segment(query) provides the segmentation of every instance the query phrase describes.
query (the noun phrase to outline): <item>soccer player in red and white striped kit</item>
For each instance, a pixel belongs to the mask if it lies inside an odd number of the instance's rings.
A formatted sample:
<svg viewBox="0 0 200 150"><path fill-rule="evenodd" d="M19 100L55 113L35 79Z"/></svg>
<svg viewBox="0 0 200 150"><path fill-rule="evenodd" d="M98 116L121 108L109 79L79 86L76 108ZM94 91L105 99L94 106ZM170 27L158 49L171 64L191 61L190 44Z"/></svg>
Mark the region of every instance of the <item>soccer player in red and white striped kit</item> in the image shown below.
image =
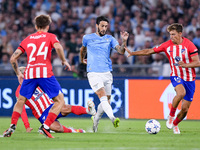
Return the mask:
<svg viewBox="0 0 200 150"><path fill-rule="evenodd" d="M93 102L94 101L89 100L87 103L88 107L89 108L87 108L80 106L69 105L65 104L62 108L60 113L54 122L50 125L50 129L53 131L60 133L85 133L85 130L81 129L75 129L71 127L68 128L60 123L57 119L64 117L71 113L78 115L88 114L93 115L97 114L96 113L95 106ZM27 100L25 104L32 110L32 114L33 114L35 118L39 120L42 125L46 119L47 116L50 109L53 105L54 102L38 87L37 87L32 97L28 100ZM21 116L22 119L27 132L30 132L32 129L30 126L27 115L26 110L24 105L23 110ZM15 94L17 98L18 98L21 85L19 85L17 89ZM41 130L38 131L41 132Z"/></svg>
<svg viewBox="0 0 200 150"><path fill-rule="evenodd" d="M184 37L182 37L183 27L181 24L175 23L168 26L167 31L169 32L170 36L170 40L169 40L165 42L160 45L150 49L144 49L139 51L133 52L132 53L129 49L125 48L128 53L129 53L128 57L132 56L133 55L150 55L155 53L164 52L169 60L170 65L171 69L170 79L172 84L174 87L176 92L176 96L174 98L172 102L172 106L166 124L167 128L171 129L173 128L174 135L175 134L180 134L180 129L179 131L178 125L185 117L191 104L195 90L195 79L196 75L195 71L195 67L200 67L200 63L198 55L198 50L194 44L188 39ZM175 113L178 106L181 100L182 100L182 106L180 111L174 119Z"/></svg>
<svg viewBox="0 0 200 150"><path fill-rule="evenodd" d="M61 110L64 105L64 97L60 86L54 75L52 70L51 59L51 52L54 47L56 51L61 60L62 64L65 68L71 70L71 67L65 58L63 48L56 36L56 35L49 33L48 32L51 21L50 15L40 15L35 17L35 27L37 32L30 35L23 40L20 45L11 57L10 61L13 68L18 78L18 80L21 85L20 94L18 100L15 105L13 111L13 115L12 115L10 128L9 128L7 133L8 135L12 134L16 128L14 122L19 118L26 100L31 98L35 90L38 86L51 98L53 99L54 103L53 107L50 110L46 120L40 128L45 136L50 138L54 138L50 133L50 126L55 120L59 114ZM19 71L18 65L17 61L21 55L26 52L28 60L26 69L24 75Z"/></svg>
<svg viewBox="0 0 200 150"><path fill-rule="evenodd" d="M80 106L69 105L65 104L62 108L60 113L56 119L50 126L50 128L52 131L64 133L85 133L85 130L81 129L77 129L71 128L73 127L68 128L61 124L60 123L57 119L61 118L59 117L64 117L71 113L73 113L77 115L87 114L94 115L96 114L95 106L92 100L88 100L87 102L88 108L87 108ZM43 124L47 117L49 111L53 105L54 104L53 100L48 97L41 89L40 87L37 87L34 93L30 99L26 101L25 105L26 104L32 111L32 115L33 114L35 118L39 120L41 124ZM30 128L30 126L27 115L26 110L24 105L23 110L21 116L23 122L27 132L31 132L32 128ZM16 98L18 99L19 95L19 90L20 92L21 85L19 85L15 93ZM19 69L24 75L24 69L25 71L26 67L19 67ZM14 122L15 125L17 125L17 122ZM41 132L41 130L38 131Z"/></svg>
<svg viewBox="0 0 200 150"><path fill-rule="evenodd" d="M61 124L58 120L58 119L62 117L66 117L68 114L72 113L77 115L81 115L86 114L95 115L96 113L95 106L93 102L93 101L90 100L87 102L88 108L86 108L81 106L69 105L65 104L62 108L60 113L54 122L50 125L50 129L55 132L58 133L85 133L85 130L81 129L75 129L71 127L67 127ZM32 97L28 100L27 100L25 104L32 110L32 114L33 114L35 118L39 120L42 125L46 119L47 116L50 109L53 105L54 102L38 87L37 88ZM30 123L29 123L27 114L26 111L25 106L24 104L23 110L21 114L21 117L27 132L30 132L34 129L30 127ZM15 93L15 94L18 99L19 93L19 91L21 87L21 85L19 85ZM41 130L37 130L40 132L41 132ZM15 124L17 125L17 121Z"/></svg>

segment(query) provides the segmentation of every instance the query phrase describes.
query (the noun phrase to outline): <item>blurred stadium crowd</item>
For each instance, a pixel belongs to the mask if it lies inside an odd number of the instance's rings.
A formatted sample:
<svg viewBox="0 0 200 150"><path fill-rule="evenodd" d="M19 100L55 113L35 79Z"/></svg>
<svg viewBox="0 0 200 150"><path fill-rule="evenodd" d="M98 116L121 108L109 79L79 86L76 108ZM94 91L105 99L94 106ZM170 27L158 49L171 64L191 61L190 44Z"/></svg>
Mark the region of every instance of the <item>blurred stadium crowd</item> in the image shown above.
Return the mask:
<svg viewBox="0 0 200 150"><path fill-rule="evenodd" d="M200 46L200 0L0 0L0 75L15 75L9 62L9 58L13 52L24 38L35 31L33 24L34 17L40 14L49 14L53 21L50 27L50 32L56 34L64 48L65 56L71 65L72 65L74 77L83 78L86 76L84 64L80 64L79 57L79 50L82 44L82 38L84 34L88 34L96 31L95 24L95 20L97 16L103 15L109 18L110 24L109 29L107 33L113 35L121 44L120 31L127 30L130 35L127 45L130 50L135 51L145 48L151 48L169 39L169 36L166 29L169 24L176 23L181 23L184 27L184 31L183 36L188 38L196 45L199 50ZM120 55L113 50L111 53L111 58L113 62L113 74L131 76L169 76L170 71L169 64L164 54L155 54L151 56L139 56L126 58L126 55ZM69 72L63 70L59 59L55 52L53 52L52 59L55 75L59 76L69 74ZM26 65L26 56L24 55L20 59L19 65ZM198 74L200 74L198 67L197 69Z"/></svg>

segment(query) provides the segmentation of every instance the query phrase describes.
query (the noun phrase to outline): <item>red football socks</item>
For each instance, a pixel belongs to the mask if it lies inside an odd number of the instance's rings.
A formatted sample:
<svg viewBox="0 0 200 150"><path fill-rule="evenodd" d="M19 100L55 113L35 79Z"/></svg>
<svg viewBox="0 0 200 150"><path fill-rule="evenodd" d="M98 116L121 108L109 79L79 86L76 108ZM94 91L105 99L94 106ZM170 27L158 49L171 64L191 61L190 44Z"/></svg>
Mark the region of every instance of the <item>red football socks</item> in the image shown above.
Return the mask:
<svg viewBox="0 0 200 150"><path fill-rule="evenodd" d="M72 106L71 108L71 112L77 115L87 114L86 109L85 107L79 106Z"/></svg>
<svg viewBox="0 0 200 150"><path fill-rule="evenodd" d="M50 125L54 122L57 117L58 116L54 113L52 113L50 112L47 117L47 118L44 123L46 126L50 127Z"/></svg>
<svg viewBox="0 0 200 150"><path fill-rule="evenodd" d="M23 112L22 110L21 117L23 122L26 129L29 127L30 127L30 126L27 115L25 108L25 104L23 107Z"/></svg>
<svg viewBox="0 0 200 150"><path fill-rule="evenodd" d="M63 125L62 126L64 131L62 132L65 133L71 133L72 131L72 130L68 128Z"/></svg>
<svg viewBox="0 0 200 150"><path fill-rule="evenodd" d="M20 116L20 113L15 111L12 113L11 122L11 124L13 124L17 125L18 120Z"/></svg>
<svg viewBox="0 0 200 150"><path fill-rule="evenodd" d="M173 122L173 123L176 127L182 120L181 120L176 117L176 118Z"/></svg>
<svg viewBox="0 0 200 150"><path fill-rule="evenodd" d="M173 106L171 106L170 115L172 117L176 116L175 115L176 109L178 109L173 107Z"/></svg>

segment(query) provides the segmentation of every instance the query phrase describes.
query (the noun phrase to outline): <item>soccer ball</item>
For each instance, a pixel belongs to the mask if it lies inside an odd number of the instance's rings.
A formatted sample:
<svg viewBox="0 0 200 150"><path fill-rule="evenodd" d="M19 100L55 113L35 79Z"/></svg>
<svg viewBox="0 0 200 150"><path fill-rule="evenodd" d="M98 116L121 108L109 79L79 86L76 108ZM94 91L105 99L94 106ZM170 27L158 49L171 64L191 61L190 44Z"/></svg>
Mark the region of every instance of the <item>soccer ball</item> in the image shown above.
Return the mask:
<svg viewBox="0 0 200 150"><path fill-rule="evenodd" d="M156 120L155 119L151 119L149 120L148 120L145 126L145 131L146 129L147 133L152 134L156 134L160 131L161 127L160 123Z"/></svg>

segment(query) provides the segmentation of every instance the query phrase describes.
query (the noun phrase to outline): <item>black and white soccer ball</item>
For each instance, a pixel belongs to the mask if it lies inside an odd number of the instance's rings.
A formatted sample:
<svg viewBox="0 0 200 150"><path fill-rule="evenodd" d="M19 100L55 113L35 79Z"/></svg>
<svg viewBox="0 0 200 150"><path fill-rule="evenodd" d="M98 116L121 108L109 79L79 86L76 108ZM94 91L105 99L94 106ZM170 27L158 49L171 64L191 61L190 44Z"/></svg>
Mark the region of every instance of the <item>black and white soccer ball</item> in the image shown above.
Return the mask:
<svg viewBox="0 0 200 150"><path fill-rule="evenodd" d="M147 133L152 134L156 134L160 131L161 127L160 123L156 120L155 119L151 119L149 120L148 120L145 126L145 131L146 129Z"/></svg>

